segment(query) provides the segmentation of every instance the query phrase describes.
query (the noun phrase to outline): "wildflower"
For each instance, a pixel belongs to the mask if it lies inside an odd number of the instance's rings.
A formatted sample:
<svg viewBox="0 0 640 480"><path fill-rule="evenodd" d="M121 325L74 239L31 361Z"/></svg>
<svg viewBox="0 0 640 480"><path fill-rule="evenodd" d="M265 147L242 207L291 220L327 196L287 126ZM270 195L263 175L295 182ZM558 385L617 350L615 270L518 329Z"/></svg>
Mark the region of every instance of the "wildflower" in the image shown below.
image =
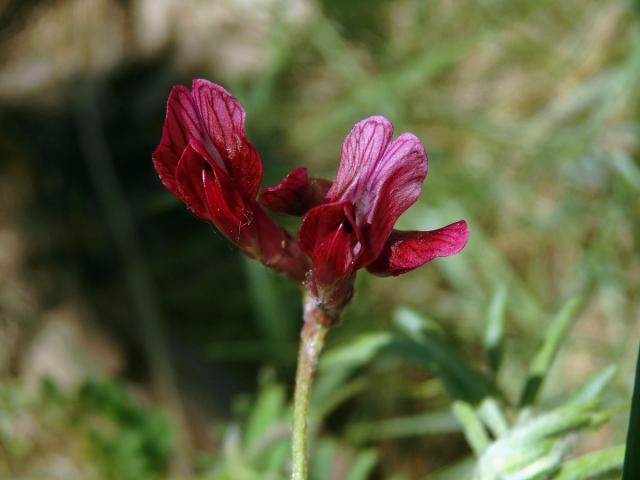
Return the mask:
<svg viewBox="0 0 640 480"><path fill-rule="evenodd" d="M312 264L309 286L310 292L331 318L337 319L340 312L351 298L356 271L362 267L379 276L398 275L414 269L435 258L453 255L464 247L469 236L466 221L460 221L434 231L397 231L392 228L399 216L417 200L427 173L427 154L420 140L412 133L403 133L392 141L393 125L383 116L372 116L355 124L343 143L340 164L335 181L329 186L307 177L306 172L295 170L279 185L263 192L261 202L267 207L283 213L301 213L306 210L297 238L301 249L310 257ZM326 193L321 201L318 196L324 188Z"/></svg>
<svg viewBox="0 0 640 480"><path fill-rule="evenodd" d="M262 159L246 137L244 126L245 112L241 104L222 87L205 80L193 80L191 92L183 85L174 86L169 96L166 115L161 142L153 154L153 162L160 179L168 190L185 204L197 217L210 222L228 239L235 244L247 255L297 280L302 280L307 266L307 261L295 242L286 232L273 222L255 200L262 178Z"/></svg>

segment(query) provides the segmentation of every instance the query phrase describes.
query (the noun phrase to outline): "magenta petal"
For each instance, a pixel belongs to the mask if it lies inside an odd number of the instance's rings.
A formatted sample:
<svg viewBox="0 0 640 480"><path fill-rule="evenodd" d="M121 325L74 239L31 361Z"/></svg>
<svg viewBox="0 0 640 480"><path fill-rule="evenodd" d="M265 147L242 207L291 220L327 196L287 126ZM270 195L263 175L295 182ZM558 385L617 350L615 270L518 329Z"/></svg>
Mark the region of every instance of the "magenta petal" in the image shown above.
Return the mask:
<svg viewBox="0 0 640 480"><path fill-rule="evenodd" d="M260 261L271 268L287 275L295 281L302 281L308 267L307 260L289 234L279 227L260 207L255 200L246 200L243 195L233 189L233 184L223 176L212 172L210 168L204 168L204 184L207 206L211 221L226 238L235 244L247 255Z"/></svg>
<svg viewBox="0 0 640 480"><path fill-rule="evenodd" d="M357 256L355 246L358 242L354 233L344 222L336 229L324 237L317 245L312 260L311 288L313 293L322 300L326 308L333 310L341 308L351 299L353 284L356 268L355 264Z"/></svg>
<svg viewBox="0 0 640 480"><path fill-rule="evenodd" d="M308 210L322 203L327 191L331 187L331 182L323 179L309 178L307 172L306 168L301 167L293 170L276 186L263 189L260 195L260 203L272 211L282 215L300 216L305 214Z"/></svg>
<svg viewBox="0 0 640 480"><path fill-rule="evenodd" d="M381 116L373 116L356 124L348 135L343 145L340 167L335 181L325 197L331 202L348 201L353 205L355 221L362 232L364 240L363 251L359 261L364 266L378 257L399 216L416 201L421 191L423 181L427 173L427 154L420 140L412 133L404 133L392 142L393 126L387 119Z"/></svg>
<svg viewBox="0 0 640 480"><path fill-rule="evenodd" d="M178 192L180 198L195 215L205 220L209 220L208 210L206 204L203 177L204 161L201 155L190 146L186 147L177 167L175 175Z"/></svg>
<svg viewBox="0 0 640 480"><path fill-rule="evenodd" d="M199 117L197 113L190 93L186 87L178 85L171 90L167 104L166 114L161 141L152 156L153 162L161 181L170 192L179 197L175 176L176 169L184 150L191 138L202 139Z"/></svg>
<svg viewBox="0 0 640 480"><path fill-rule="evenodd" d="M248 201L241 192L236 189L232 181L227 177L213 172L211 167L207 166L203 172L204 188L207 207L211 221L222 234L245 251L250 257L259 258L259 252L256 248L253 212L253 201Z"/></svg>
<svg viewBox="0 0 640 480"><path fill-rule="evenodd" d="M461 251L467 243L469 234L466 221L462 220L434 231L427 231L423 232L417 231L394 231L387 242L381 255L371 264L367 267L370 272L380 276L396 276L410 271L436 258L453 255Z"/></svg>
<svg viewBox="0 0 640 480"><path fill-rule="evenodd" d="M393 125L383 116L372 116L355 124L343 142L340 163L336 178L331 188L327 194L327 198L332 201L343 200L357 196L365 180L371 176L385 152L393 134Z"/></svg>
<svg viewBox="0 0 640 480"><path fill-rule="evenodd" d="M334 230L330 232L320 240L316 246L312 257L312 261L314 265L314 274L321 278L323 283L333 283L336 279L341 278L355 270L355 259L357 258L358 250L357 246L358 240L354 230L348 222L343 222Z"/></svg>
<svg viewBox="0 0 640 480"><path fill-rule="evenodd" d="M301 283L304 279L309 266L307 259L301 251L298 245L289 234L275 223L264 211L257 203L254 203L252 219L254 219L256 235L260 256L259 260L264 264L277 271L286 274L292 279Z"/></svg>
<svg viewBox="0 0 640 480"><path fill-rule="evenodd" d="M362 252L362 245L358 228L352 221L352 216L349 211L349 202L337 202L337 203L321 205L310 210L304 218L298 234L298 243L303 251L312 259L312 271L310 279L311 292L322 302L323 306L328 312L339 311L351 298L354 278L358 260Z"/></svg>
<svg viewBox="0 0 640 480"><path fill-rule="evenodd" d="M262 163L259 155L246 138L244 123L245 119L245 112L240 102L222 87L206 80L196 78L192 85L192 93L195 104L201 116L203 129L207 136L209 141L204 143L212 159L229 175L248 198L254 198L257 194L262 177Z"/></svg>
<svg viewBox="0 0 640 480"><path fill-rule="evenodd" d="M320 205L310 210L303 219L299 229L297 239L302 251L312 258L317 247L327 235L332 235L335 231L345 219L344 209L350 204L346 201Z"/></svg>
<svg viewBox="0 0 640 480"><path fill-rule="evenodd" d="M367 231L367 252L373 257L368 257L369 261L378 256L392 231L395 223L402 213L408 209L418 198L422 189L422 185L427 173L428 164L427 155L423 145L417 137L410 133L403 133L389 145L373 176L369 178L363 195L356 204L356 215L371 227Z"/></svg>

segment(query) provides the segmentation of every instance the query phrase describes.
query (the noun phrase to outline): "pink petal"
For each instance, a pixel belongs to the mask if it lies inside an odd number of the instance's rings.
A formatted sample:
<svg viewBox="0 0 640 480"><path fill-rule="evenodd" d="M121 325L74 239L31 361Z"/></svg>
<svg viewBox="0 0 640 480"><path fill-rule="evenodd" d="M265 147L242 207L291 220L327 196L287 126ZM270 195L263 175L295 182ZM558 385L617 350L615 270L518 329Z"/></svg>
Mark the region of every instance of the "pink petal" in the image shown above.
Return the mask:
<svg viewBox="0 0 640 480"><path fill-rule="evenodd" d="M393 133L393 125L383 116L372 116L355 124L343 142L340 164L335 180L327 195L327 199L335 201L356 197L365 180L374 172L390 141Z"/></svg>
<svg viewBox="0 0 640 480"><path fill-rule="evenodd" d="M358 226L362 231L365 242L363 255L359 258L362 266L372 261L379 255L399 216L416 201L421 191L423 181L427 173L427 154L420 140L412 133L404 133L392 142L393 126L387 119L381 116L372 116L356 124L348 135L343 145L341 161L336 180L327 194L327 200L335 202L349 200L355 207L355 219Z"/></svg>
<svg viewBox="0 0 640 480"><path fill-rule="evenodd" d="M453 255L461 251L467 243L469 234L466 221L462 220L434 231L410 231L406 232L400 231L394 231L387 242L380 256L371 264L367 267L370 272L380 276L395 276L405 273L422 265L436 258Z"/></svg>
<svg viewBox="0 0 640 480"><path fill-rule="evenodd" d="M331 182L327 180L308 177L306 168L301 167L293 170L276 186L263 189L260 195L260 203L272 211L282 215L302 216L310 209L322 203L327 192L331 185Z"/></svg>
<svg viewBox="0 0 640 480"><path fill-rule="evenodd" d="M176 168L185 148L189 142L190 138L196 138L201 139L202 136L199 117L197 113L190 93L186 87L178 85L171 90L168 100L166 114L161 141L152 156L153 162L157 172L165 187L175 195L179 197L175 176Z"/></svg>
<svg viewBox="0 0 640 480"><path fill-rule="evenodd" d="M369 177L363 193L356 203L356 215L359 221L369 225L366 231L367 241L367 253L372 257L367 257L366 261L370 261L378 256L392 231L395 223L402 213L408 209L418 198L422 189L422 184L427 174L428 162L426 151L418 138L410 133L403 133L390 144L374 173Z"/></svg>
<svg viewBox="0 0 640 480"><path fill-rule="evenodd" d="M209 216L206 203L203 179L204 160L200 154L191 147L187 145L176 169L175 176L178 193L179 198L186 203L187 207L197 216L202 219L208 220Z"/></svg>
<svg viewBox="0 0 640 480"><path fill-rule="evenodd" d="M249 142L246 137L244 125L245 117L245 112L240 102L222 87L206 80L196 78L192 85L192 94L195 105L200 113L203 131L208 135L204 143L212 158L237 184L239 188L249 198L255 198L262 178L262 162L257 152Z"/></svg>

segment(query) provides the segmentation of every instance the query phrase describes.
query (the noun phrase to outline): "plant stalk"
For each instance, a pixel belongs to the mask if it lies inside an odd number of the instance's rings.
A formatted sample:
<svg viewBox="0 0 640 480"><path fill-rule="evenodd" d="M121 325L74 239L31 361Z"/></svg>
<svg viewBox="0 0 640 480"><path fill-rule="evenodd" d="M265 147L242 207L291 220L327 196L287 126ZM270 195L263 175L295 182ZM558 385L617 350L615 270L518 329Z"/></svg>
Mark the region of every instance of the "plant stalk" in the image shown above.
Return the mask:
<svg viewBox="0 0 640 480"><path fill-rule="evenodd" d="M325 337L331 323L330 319L319 309L307 300L305 304L304 322L301 334L294 396L292 434L292 471L291 480L307 480L307 439L309 400L315 371L317 366L319 355L322 349Z"/></svg>

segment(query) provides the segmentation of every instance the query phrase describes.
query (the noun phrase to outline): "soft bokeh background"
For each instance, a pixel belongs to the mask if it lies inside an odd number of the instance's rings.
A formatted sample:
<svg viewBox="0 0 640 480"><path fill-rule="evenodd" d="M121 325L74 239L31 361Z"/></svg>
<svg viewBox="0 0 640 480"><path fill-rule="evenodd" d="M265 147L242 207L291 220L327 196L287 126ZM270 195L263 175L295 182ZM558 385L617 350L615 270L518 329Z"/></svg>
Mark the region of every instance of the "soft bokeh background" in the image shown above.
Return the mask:
<svg viewBox="0 0 640 480"><path fill-rule="evenodd" d="M640 4L627 0L353 0L6 0L0 3L0 468L2 478L157 478L207 475L223 455L233 456L235 425L256 409L253 399L259 388L267 405L285 405L292 386L300 311L297 289L245 259L210 227L194 218L160 185L149 158L159 139L170 86L201 76L223 85L241 100L247 111L247 132L266 164L263 186L275 184L293 166L307 165L314 176L334 176L342 140L354 122L374 113L389 116L399 132L410 130L423 139L430 155L430 170L420 201L400 220L402 228L431 229L464 218L470 223L471 239L463 253L392 280L359 275L357 296L342 325L330 334L328 348L347 345L363 332L389 330L397 306L408 307L442 326L458 349L479 369L486 368L481 348L489 305L495 292L506 292L506 357L498 378L507 394L515 398L552 315L567 299L580 294L586 303L544 384L547 399L571 392L590 375L611 363L619 368L610 392L628 398L640 333ZM351 424L420 413L449 403L430 370L390 360L364 366L353 389L326 418L318 433L334 451L331 478L348 478L340 469L359 458L364 478L420 478L469 453L461 433L360 440L348 432ZM580 448L614 444L624 438L626 417L622 414ZM223 478L259 478L240 470ZM286 432L286 422L260 439Z"/></svg>

